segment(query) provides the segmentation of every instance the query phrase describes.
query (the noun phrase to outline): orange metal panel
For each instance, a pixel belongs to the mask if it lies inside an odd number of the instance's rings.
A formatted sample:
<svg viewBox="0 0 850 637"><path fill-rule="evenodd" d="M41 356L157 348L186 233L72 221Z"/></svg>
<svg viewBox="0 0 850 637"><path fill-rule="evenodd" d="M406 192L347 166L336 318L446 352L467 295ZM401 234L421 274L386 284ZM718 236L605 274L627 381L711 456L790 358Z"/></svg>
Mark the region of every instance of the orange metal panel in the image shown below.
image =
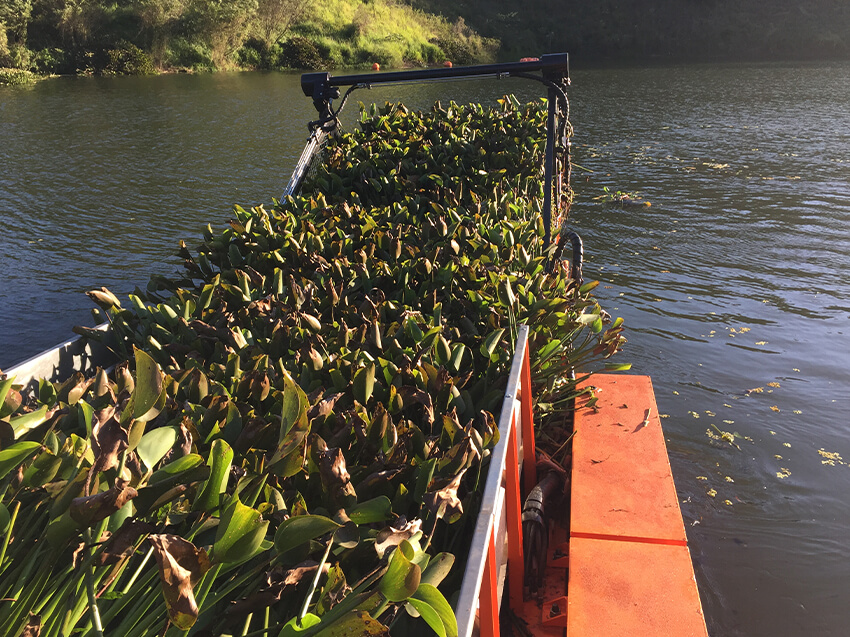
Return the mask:
<svg viewBox="0 0 850 637"><path fill-rule="evenodd" d="M650 378L645 376L599 374L592 377L587 383L597 387L597 411L584 407L576 412L571 495L571 536L576 537L606 537L633 540L644 538L663 543L686 545L686 538Z"/></svg>
<svg viewBox="0 0 850 637"><path fill-rule="evenodd" d="M488 542L488 548L483 577L481 584L479 599L479 633L481 637L496 637L500 634L499 623L498 577L494 538L494 533L491 532Z"/></svg>
<svg viewBox="0 0 850 637"><path fill-rule="evenodd" d="M512 609L522 609L523 603L524 561L521 512L522 508L519 479L516 417L512 419L513 426L510 431L505 466L505 512L507 525L509 601Z"/></svg>
<svg viewBox="0 0 850 637"><path fill-rule="evenodd" d="M572 637L623 637L628 636L707 637L707 633L688 547L617 541L573 538L570 543L570 562L567 636Z"/></svg>
<svg viewBox="0 0 850 637"><path fill-rule="evenodd" d="M530 370L530 353L527 345L521 373L520 389L521 427L523 446L523 461L524 495L527 496L537 483L536 458L536 449L533 416L533 407Z"/></svg>

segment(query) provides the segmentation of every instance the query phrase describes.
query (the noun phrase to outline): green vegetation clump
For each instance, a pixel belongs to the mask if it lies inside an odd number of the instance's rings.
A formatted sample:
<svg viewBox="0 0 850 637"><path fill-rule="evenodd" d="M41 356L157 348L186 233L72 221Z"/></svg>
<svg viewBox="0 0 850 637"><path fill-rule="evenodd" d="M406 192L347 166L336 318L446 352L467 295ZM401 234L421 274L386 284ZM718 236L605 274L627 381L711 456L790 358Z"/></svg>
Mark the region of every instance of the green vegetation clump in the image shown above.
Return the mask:
<svg viewBox="0 0 850 637"><path fill-rule="evenodd" d="M461 63L494 61L498 48L498 42L482 38L460 23L452 24L440 17L400 4L373 2L365 3L358 0L336 0L321 4L308 19L294 28L294 32L314 41L325 58L338 67L347 67L376 62L390 68L406 65L424 65L442 62L447 59L454 60L450 54L463 50L466 57L456 60Z"/></svg>
<svg viewBox="0 0 850 637"><path fill-rule="evenodd" d="M35 81L35 76L28 70L12 68L0 68L0 85L22 85L31 83Z"/></svg>
<svg viewBox="0 0 850 637"><path fill-rule="evenodd" d="M392 0L230 0L136 0L124 3L110 3L100 0L52 3L27 0L0 0L0 65L44 74L65 73L116 75L144 75L163 70L187 70L199 72L240 68L263 69L367 66L377 62L387 67L433 64L455 57L465 62L493 60L499 43L482 38L459 22L454 23Z"/></svg>
<svg viewBox="0 0 850 637"><path fill-rule="evenodd" d="M623 343L621 320L607 326L589 285L580 287L559 267L548 273L539 216L546 108L505 101L496 109L450 105L422 115L394 105L363 118L361 131L331 140L327 162L301 196L247 211L240 208L224 230L208 229L198 250L180 249L185 269L174 277L156 276L124 304L105 288L88 293L108 319L125 359L112 373L78 374L56 384L44 381L28 399L12 379L0 380L0 594L0 623L11 634L103 633L137 637L207 630L215 634L416 634L420 629L456 636L457 624L449 600L458 589L492 451L500 438L495 417L501 407L518 323L530 324L534 396L551 406L570 389L569 366L597 367ZM443 169L422 162L404 161L446 146L457 159Z"/></svg>
<svg viewBox="0 0 850 637"><path fill-rule="evenodd" d="M156 73L151 57L137 46L128 42L121 42L116 48L108 49L106 55L108 60L101 71L105 75L152 75Z"/></svg>

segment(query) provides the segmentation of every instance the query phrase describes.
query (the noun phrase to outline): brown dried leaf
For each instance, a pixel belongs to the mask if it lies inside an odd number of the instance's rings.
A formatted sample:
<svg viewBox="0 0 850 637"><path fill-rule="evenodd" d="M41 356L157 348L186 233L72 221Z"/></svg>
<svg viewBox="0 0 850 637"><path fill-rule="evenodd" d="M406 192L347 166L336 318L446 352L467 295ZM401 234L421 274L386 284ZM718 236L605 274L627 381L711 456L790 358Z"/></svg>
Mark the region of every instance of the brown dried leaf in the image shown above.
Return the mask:
<svg viewBox="0 0 850 637"><path fill-rule="evenodd" d="M319 417L326 417L332 413L335 403L345 394L342 392L338 392L322 398L322 400L316 403L311 402L313 406L308 413L308 418L312 420Z"/></svg>
<svg viewBox="0 0 850 637"><path fill-rule="evenodd" d="M28 622L20 636L21 637L39 637L42 627L41 616L30 612Z"/></svg>
<svg viewBox="0 0 850 637"><path fill-rule="evenodd" d="M350 497L356 497L356 493L350 481L351 477L347 470L346 461L341 449L337 447L318 452L318 465L323 486L334 501L343 508L345 500Z"/></svg>
<svg viewBox="0 0 850 637"><path fill-rule="evenodd" d="M428 509L439 517L445 517L450 524L460 518L463 512L462 504L460 500L457 496L457 492L462 478L466 470L465 468L443 487L440 489L426 493L423 498L423 502Z"/></svg>
<svg viewBox="0 0 850 637"><path fill-rule="evenodd" d="M398 389L398 393L402 398L405 407L416 403L422 406L422 423L428 427L424 428L429 431L434 422L434 408L432 398L430 394L414 386L408 385L404 385Z"/></svg>
<svg viewBox="0 0 850 637"><path fill-rule="evenodd" d="M379 557L382 557L388 549L396 546L405 540L409 540L414 535L421 530L422 523L421 519L415 519L409 522L404 522L399 526L389 526L378 532L375 541L375 549Z"/></svg>
<svg viewBox="0 0 850 637"><path fill-rule="evenodd" d="M132 556L136 544L142 535L152 533L156 528L142 521L129 517L116 532L103 544L98 563L103 566L117 563Z"/></svg>
<svg viewBox="0 0 850 637"><path fill-rule="evenodd" d="M149 536L148 540L154 548L154 555L158 564L163 593L171 622L181 630L187 630L192 627L197 619L199 611L194 595L193 587L210 568L211 564L206 552L196 547L190 542L178 536L169 534L155 534Z"/></svg>
<svg viewBox="0 0 850 637"><path fill-rule="evenodd" d="M227 611L227 617L242 617L249 613L258 612L278 602L282 597L294 593L301 581L310 581L319 564L311 559L298 564L290 569L286 569L280 565L276 565L272 570L267 573L267 586L249 597L233 602ZM326 562L323 566L323 572L328 573L329 566Z"/></svg>
<svg viewBox="0 0 850 637"><path fill-rule="evenodd" d="M92 432L92 449L95 455L95 461L90 471L85 487L85 494L90 494L90 486L97 473L118 467L120 453L129 447L128 432L123 428L115 416L116 411L114 407L109 406L94 413Z"/></svg>
<svg viewBox="0 0 850 637"><path fill-rule="evenodd" d="M358 484L356 490L361 492L361 496L365 496L372 489L381 485L385 485L389 482L396 476L404 470L400 468L395 468L371 473Z"/></svg>
<svg viewBox="0 0 850 637"><path fill-rule="evenodd" d="M119 510L129 501L138 495L136 489L130 487L128 481L121 478L117 478L114 485L107 491L94 495L75 498L71 502L69 512L73 520L84 526L90 526L108 517Z"/></svg>

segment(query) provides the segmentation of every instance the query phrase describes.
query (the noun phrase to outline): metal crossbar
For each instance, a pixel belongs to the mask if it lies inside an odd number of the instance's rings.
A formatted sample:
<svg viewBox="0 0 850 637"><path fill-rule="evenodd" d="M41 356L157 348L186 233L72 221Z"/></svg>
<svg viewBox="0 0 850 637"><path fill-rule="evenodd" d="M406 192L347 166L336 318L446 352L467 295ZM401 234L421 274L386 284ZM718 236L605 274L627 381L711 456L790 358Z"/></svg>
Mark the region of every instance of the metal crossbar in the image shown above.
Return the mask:
<svg viewBox="0 0 850 637"><path fill-rule="evenodd" d="M552 211L555 206L560 217L562 201L566 195L565 218L571 199L569 184L570 171L569 150L569 102L565 90L569 83L569 58L567 53L557 53L518 62L445 68L435 68L379 73L333 76L327 72L306 73L301 76L302 92L311 98L320 118L309 124L311 130L331 133L338 127L338 116L351 92L359 88L370 88L375 85L390 85L406 83L443 81L466 78L511 77L535 81L548 87L547 139L544 166L544 201L541 213L544 227L544 248L548 248L552 238ZM297 168L285 194L294 194L304 176L296 178ZM349 87L336 109L332 103L339 98L341 87ZM566 176L566 191L562 181Z"/></svg>

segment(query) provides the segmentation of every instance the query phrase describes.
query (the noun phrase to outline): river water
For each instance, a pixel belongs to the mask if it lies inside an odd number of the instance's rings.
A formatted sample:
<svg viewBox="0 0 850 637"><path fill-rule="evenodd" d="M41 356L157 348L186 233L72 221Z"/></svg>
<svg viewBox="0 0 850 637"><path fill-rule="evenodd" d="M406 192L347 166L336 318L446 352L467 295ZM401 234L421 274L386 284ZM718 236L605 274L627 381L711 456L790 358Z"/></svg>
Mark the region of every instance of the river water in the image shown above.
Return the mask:
<svg viewBox="0 0 850 637"><path fill-rule="evenodd" d="M706 65L700 66L574 71L571 98L575 132L573 225L585 238L586 278L600 279L599 294L610 313L625 317L630 341L622 357L653 378L710 632L714 637L848 635L850 576L850 436L850 160L850 64ZM294 75L254 73L142 78L55 79L27 87L0 88L0 367L7 367L67 338L73 324L92 324L85 291L104 285L120 295L145 284L150 273L176 272L175 246L183 238L191 246L207 222L221 228L234 204L257 205L280 195L306 138L306 123L314 114ZM529 99L539 94L536 86L505 80L388 88L355 94L352 101L401 99L411 107L427 107L434 99L489 102L507 91ZM604 189L639 192L652 207L625 208L594 200ZM734 435L734 443L716 439L721 431ZM357 105L351 104L346 122L351 126Z"/></svg>

